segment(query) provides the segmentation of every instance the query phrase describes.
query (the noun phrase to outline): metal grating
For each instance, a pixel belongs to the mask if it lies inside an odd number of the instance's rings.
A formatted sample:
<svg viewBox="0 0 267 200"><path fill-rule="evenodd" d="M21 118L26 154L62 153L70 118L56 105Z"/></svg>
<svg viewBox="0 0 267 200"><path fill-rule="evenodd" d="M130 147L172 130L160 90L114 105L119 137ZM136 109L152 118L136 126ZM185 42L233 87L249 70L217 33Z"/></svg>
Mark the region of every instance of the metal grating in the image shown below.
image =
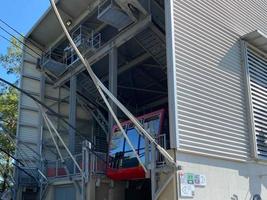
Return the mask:
<svg viewBox="0 0 267 200"><path fill-rule="evenodd" d="M267 158L267 111L267 60L262 57L249 48L247 52L248 61L249 83L251 93L251 97L252 111L256 142L257 152L259 158Z"/></svg>

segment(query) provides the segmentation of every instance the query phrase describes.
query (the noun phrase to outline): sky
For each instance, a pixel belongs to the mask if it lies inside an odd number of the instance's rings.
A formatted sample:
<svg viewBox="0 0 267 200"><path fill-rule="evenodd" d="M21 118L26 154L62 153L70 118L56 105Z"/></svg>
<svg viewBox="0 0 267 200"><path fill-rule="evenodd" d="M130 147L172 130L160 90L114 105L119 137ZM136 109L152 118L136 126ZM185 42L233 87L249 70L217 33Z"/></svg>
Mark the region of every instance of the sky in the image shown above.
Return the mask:
<svg viewBox="0 0 267 200"><path fill-rule="evenodd" d="M46 10L49 6L49 0L2 0L0 8L0 19L1 19L6 22L18 31L24 35L26 35L31 28L33 26ZM0 77L12 82L16 79L15 78L14 76L8 75L1 65L0 66ZM0 54L5 54L8 46L8 42L0 38ZM10 39L9 35L0 30L0 34ZM0 25L6 28L1 22Z"/></svg>

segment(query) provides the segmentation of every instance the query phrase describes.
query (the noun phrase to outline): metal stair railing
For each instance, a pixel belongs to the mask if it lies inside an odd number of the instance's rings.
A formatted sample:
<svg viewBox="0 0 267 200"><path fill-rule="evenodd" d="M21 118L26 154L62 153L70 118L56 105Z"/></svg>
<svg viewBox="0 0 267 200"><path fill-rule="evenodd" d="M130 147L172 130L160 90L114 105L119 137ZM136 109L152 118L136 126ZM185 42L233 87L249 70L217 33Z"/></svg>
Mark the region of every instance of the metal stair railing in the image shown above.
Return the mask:
<svg viewBox="0 0 267 200"><path fill-rule="evenodd" d="M167 64L166 57L166 46L164 41L162 41L160 37L150 28L149 28L136 35L135 38L137 42L144 50L148 52L155 61L164 69L165 69Z"/></svg>
<svg viewBox="0 0 267 200"><path fill-rule="evenodd" d="M64 177L73 176L80 177L81 175L80 171L77 168L71 158L72 157L65 157L64 160L64 164L65 162L67 166L69 171L69 176L66 172L61 160L60 159L52 161L48 161L46 167L46 176L50 179L60 178ZM96 175L99 174L105 174L106 170L106 162L105 162L107 154L102 152L94 152L98 155L90 154L91 158L91 162L89 164L91 173ZM74 156L76 160L82 168L83 164L82 155L82 153L74 155Z"/></svg>

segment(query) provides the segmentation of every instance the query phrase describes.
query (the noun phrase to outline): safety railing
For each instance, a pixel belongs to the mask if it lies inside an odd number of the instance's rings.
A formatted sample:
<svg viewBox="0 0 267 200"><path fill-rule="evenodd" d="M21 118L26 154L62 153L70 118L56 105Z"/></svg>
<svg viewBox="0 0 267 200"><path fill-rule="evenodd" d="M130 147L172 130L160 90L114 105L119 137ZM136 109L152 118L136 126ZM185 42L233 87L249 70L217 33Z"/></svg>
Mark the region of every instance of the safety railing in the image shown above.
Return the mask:
<svg viewBox="0 0 267 200"><path fill-rule="evenodd" d="M101 33L96 33L92 30L84 26L80 25L77 29L73 31L72 36L74 42L77 47L83 55L84 55L91 51L92 52L101 47ZM77 55L71 46L69 44L64 50L64 63L69 66L76 62L79 59Z"/></svg>
<svg viewBox="0 0 267 200"><path fill-rule="evenodd" d="M47 162L46 169L46 176L49 178L56 178L70 176L78 176L82 175L78 168L70 157L65 157L63 163L61 160L49 161ZM89 169L91 174L105 174L106 168L106 154L101 152L95 152L96 155L95 155L91 153L90 156ZM74 157L81 169L83 165L82 154L78 154L74 156Z"/></svg>
<svg viewBox="0 0 267 200"><path fill-rule="evenodd" d="M56 53L51 50L53 49L50 49L44 53L43 54L41 58L41 64L44 65L48 62L52 60L53 60L59 63L64 63L63 54Z"/></svg>
<svg viewBox="0 0 267 200"><path fill-rule="evenodd" d="M31 167L22 167L21 165L20 170L18 170L18 180L20 185L37 185L38 183L37 184L38 176L38 169L34 167L30 168Z"/></svg>
<svg viewBox="0 0 267 200"><path fill-rule="evenodd" d="M165 149L166 149L167 145L167 143L166 134L159 134L161 135L157 135L155 139L156 139L156 141L159 145ZM164 157L157 149L156 151L156 162L157 166L161 166L166 164L166 162Z"/></svg>

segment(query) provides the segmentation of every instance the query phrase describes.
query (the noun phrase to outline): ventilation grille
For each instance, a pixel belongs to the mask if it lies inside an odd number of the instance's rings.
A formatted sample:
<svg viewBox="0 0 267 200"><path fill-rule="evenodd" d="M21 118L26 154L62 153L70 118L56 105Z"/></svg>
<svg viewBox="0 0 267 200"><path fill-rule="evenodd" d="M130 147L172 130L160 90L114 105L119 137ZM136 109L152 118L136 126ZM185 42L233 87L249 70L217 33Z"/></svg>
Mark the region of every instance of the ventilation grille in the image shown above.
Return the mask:
<svg viewBox="0 0 267 200"><path fill-rule="evenodd" d="M252 110L255 133L256 137L257 153L260 158L267 158L267 111L267 61L259 55L252 51L253 50L248 49L248 63L250 83L251 94Z"/></svg>

